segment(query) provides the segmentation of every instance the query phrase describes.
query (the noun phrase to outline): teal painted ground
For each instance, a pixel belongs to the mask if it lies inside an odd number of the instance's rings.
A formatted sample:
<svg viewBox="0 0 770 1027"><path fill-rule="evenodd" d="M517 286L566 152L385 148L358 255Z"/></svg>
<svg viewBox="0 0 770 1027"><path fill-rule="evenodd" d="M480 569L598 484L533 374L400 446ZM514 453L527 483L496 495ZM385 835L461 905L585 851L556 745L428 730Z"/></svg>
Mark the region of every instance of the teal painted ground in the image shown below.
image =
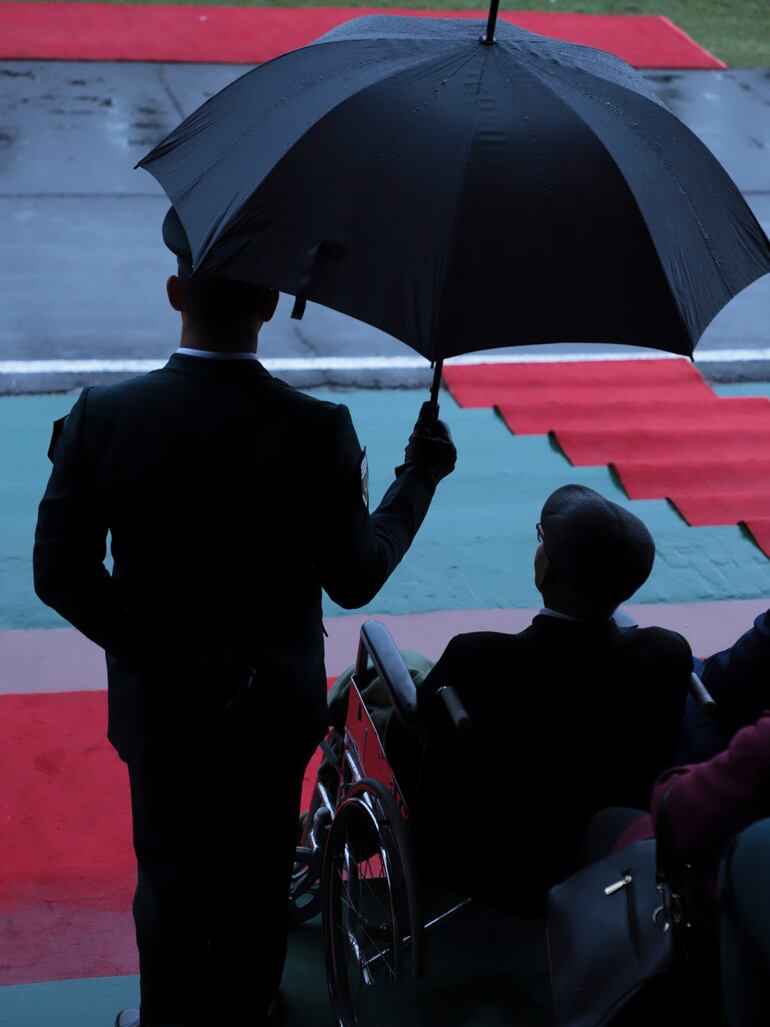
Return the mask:
<svg viewBox="0 0 770 1027"><path fill-rule="evenodd" d="M741 382L738 383L716 386L715 390L719 395L726 396L752 396L761 395L770 398L770 382L761 383L755 382Z"/></svg>
<svg viewBox="0 0 770 1027"><path fill-rule="evenodd" d="M387 995L374 988L370 1006L364 1003L363 1027L414 1027L418 1020L423 1027L442 1027L453 1022L475 1027L552 1027L551 1001L543 921L514 918L474 902L474 907L430 936L428 943L429 975L422 985L390 988ZM0 1027L110 1027L119 1009L138 1005L138 977L126 976L59 981L0 987ZM290 931L287 961L281 985L286 1010L275 1022L286 1027L331 1027L334 1019L328 997L320 922L318 918Z"/></svg>
<svg viewBox="0 0 770 1027"><path fill-rule="evenodd" d="M0 1025L12 1027L104 1027L113 1024L118 1010L138 1006L138 976L126 976L50 982L40 984L0 987Z"/></svg>
<svg viewBox="0 0 770 1027"><path fill-rule="evenodd" d="M666 501L628 501L606 467L572 468L546 437L513 436L492 410L461 410L446 393L442 400L442 413L450 424L459 448L457 472L442 484L426 522L409 554L369 609L373 613L405 614L435 610L538 606L538 599L532 584L531 565L535 547L535 527L544 498L555 488L570 481L585 484L634 510L647 522L657 541L658 555L653 575L636 598L642 602L685 602L759 597L770 593L770 562L738 527L690 529ZM0 612L0 629L60 627L62 621L35 598L31 581L31 553L36 510L48 473L46 454L52 420L68 411L75 397L71 395L0 398L0 587L3 600ZM422 397L414 391L336 391L316 390L315 395L349 404L361 441L369 451L372 504L383 494L402 452ZM770 383L718 387L720 394L770 395ZM341 612L329 602L326 613Z"/></svg>

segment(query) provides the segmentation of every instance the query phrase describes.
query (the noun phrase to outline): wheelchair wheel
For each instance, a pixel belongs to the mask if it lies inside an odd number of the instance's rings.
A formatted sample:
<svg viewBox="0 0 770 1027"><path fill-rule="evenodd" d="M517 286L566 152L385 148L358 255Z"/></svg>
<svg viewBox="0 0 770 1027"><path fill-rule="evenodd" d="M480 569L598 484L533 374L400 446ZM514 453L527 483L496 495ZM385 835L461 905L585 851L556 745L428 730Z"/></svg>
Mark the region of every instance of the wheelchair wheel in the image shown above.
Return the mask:
<svg viewBox="0 0 770 1027"><path fill-rule="evenodd" d="M382 988L417 979L423 970L423 927L418 908L416 875L406 827L388 790L376 780L364 779L354 785L336 813L327 838L321 885L324 943L328 980L333 1008L339 1027L351 1027L365 1021L365 1010L371 1005L376 1012L375 1022L382 1023L384 992ZM391 988L390 997L398 1002L403 989Z"/></svg>

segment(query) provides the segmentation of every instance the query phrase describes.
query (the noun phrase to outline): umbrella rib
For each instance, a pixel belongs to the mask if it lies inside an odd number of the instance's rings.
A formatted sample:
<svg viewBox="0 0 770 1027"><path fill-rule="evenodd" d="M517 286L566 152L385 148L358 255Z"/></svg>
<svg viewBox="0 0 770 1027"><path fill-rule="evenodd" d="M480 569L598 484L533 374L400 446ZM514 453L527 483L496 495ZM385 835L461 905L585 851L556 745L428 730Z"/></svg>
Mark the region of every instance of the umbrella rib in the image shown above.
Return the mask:
<svg viewBox="0 0 770 1027"><path fill-rule="evenodd" d="M588 123L587 124L581 116L581 120L598 141L625 183L627 191L646 231L651 245L657 256L663 280L680 322L687 336L691 334L684 317L683 311L672 284L666 271L653 235L639 203L624 174L611 151ZM521 70L527 73L540 84L547 88L554 98L570 110L572 114L580 117L564 96L554 88L537 73L537 65L525 59L520 61L519 66ZM715 258L714 262L724 283L724 276L719 263ZM693 337L690 344L693 349L698 339ZM703 235L703 230L699 220L695 217L696 222ZM508 78L504 75L512 91L513 87ZM685 192L677 181L680 191L686 196ZM585 90L581 90L586 97L591 98ZM692 208L688 198L688 207ZM728 286L728 293L733 292ZM691 353L684 354L691 357Z"/></svg>
<svg viewBox="0 0 770 1027"><path fill-rule="evenodd" d="M289 50L251 69L228 84L207 99L185 118L159 143L135 165L135 169L141 167L149 171L144 165L165 155L169 145L175 145L177 135L188 122L200 115L212 104L219 104L224 95L242 87L246 79L263 72L269 67L279 62L285 61L296 56L299 50ZM322 45L328 46L334 45L338 46L350 44L351 40L347 39L325 41ZM315 80L303 82L303 87L315 85L331 76L318 76ZM272 109L276 108L286 98L282 98ZM307 46L321 45L314 42ZM371 61L363 63L374 63Z"/></svg>
<svg viewBox="0 0 770 1027"><path fill-rule="evenodd" d="M478 112L478 102L488 59L496 59L496 48L492 46L483 46L484 53L488 56L481 62L477 86L473 104L473 118L471 124L463 167L462 181L458 193L458 201L455 205L452 227L448 237L447 253L451 255L453 242L457 233L460 216L460 209L468 175L468 164L475 137L475 129ZM444 289L450 261L447 257L442 270L437 302L433 303L433 314L430 338L430 351L434 359L442 355L434 352L435 340L439 323L444 294Z"/></svg>
<svg viewBox="0 0 770 1027"><path fill-rule="evenodd" d="M449 80L461 72L463 68L475 58L475 54L472 52L458 61L456 66L452 71L448 73L443 83L444 87L449 81ZM430 90L423 99L412 108L408 117L404 119L403 124L406 124L413 114L421 108L426 106L430 98ZM360 207L360 203L354 210L350 212L348 224L354 223L359 213ZM436 317L434 313L429 342L432 346ZM393 139L390 147L389 152L398 144L400 137ZM355 95L360 96L366 89ZM373 88L374 84L365 88L367 89ZM435 91L435 86L429 88ZM287 151L287 155L284 155L284 160L290 151ZM366 202L363 196L361 202ZM474 111L474 125L475 123L475 109ZM299 145L299 139L295 145ZM473 133L471 132L471 143ZM345 102L353 98L348 98Z"/></svg>
<svg viewBox="0 0 770 1027"><path fill-rule="evenodd" d="M434 52L422 54L412 60L395 75L391 76L385 75L362 88L345 96L329 108L298 137L291 144L265 175L265 179L274 173L280 165L304 139L308 133L313 130L326 119L346 105L367 92L382 85L384 81L390 81L413 70L416 66L429 65L452 56L452 51L439 54ZM206 237L199 251L198 257L194 264L195 270L201 265L210 249L221 237L224 232L216 234L224 218L222 214ZM260 127L255 124L245 133L238 137L206 170L206 174L210 173L232 150L242 142L245 134L249 134ZM468 56L462 60L452 74L456 74L472 57ZM252 190L248 198L238 205L239 212L257 190ZM319 77L316 81L334 77L338 70L336 67L331 75ZM234 225L237 215L226 224L225 231ZM374 62L361 60L358 65L362 67Z"/></svg>
<svg viewBox="0 0 770 1027"><path fill-rule="evenodd" d="M653 141L636 127L639 137L651 151L655 153L664 169L676 186L682 196L703 240L728 294L733 295L721 263L714 251L708 234L677 174L659 147L653 145ZM539 73L541 69L534 63L525 58L520 61L522 66L557 98L585 123L581 115L573 108L568 99ZM604 141L591 126L587 125L617 167L620 174L625 177L614 156ZM629 192L632 197L642 219L647 227L653 247L658 251L654 238L647 224L647 220L630 187ZM615 103L608 102L607 106L614 116L622 118L622 112ZM593 99L590 93L579 84L573 82L573 87L589 100ZM681 315L681 307L664 270L664 274L675 304ZM636 97L654 106L654 102L642 94L626 90ZM622 89L626 87L605 79L604 81L611 87ZM675 122L682 124L672 113L667 112ZM585 74L584 69L575 67L576 72Z"/></svg>

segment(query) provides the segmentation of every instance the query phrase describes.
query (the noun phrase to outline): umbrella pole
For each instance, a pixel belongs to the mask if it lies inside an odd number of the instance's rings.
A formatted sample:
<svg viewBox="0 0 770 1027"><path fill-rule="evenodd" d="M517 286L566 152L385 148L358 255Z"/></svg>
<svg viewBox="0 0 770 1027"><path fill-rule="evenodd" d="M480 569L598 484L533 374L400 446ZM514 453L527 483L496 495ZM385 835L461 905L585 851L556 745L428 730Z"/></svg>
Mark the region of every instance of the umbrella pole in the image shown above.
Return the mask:
<svg viewBox="0 0 770 1027"><path fill-rule="evenodd" d="M439 405L438 401L440 389L443 366L443 359L438 359L433 363L434 373L430 394L430 401L438 413Z"/></svg>
<svg viewBox="0 0 770 1027"><path fill-rule="evenodd" d="M488 17L488 20L485 35L481 38L481 42L485 45L491 45L495 42L494 33L497 17L499 5L499 0L491 0Z"/></svg>

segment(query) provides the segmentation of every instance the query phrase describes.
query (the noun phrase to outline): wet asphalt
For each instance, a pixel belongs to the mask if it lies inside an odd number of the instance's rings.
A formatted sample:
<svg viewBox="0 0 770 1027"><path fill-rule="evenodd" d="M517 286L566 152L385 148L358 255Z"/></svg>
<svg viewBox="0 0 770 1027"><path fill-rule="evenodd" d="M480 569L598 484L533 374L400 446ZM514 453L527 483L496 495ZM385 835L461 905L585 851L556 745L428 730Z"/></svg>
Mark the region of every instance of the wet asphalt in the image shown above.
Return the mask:
<svg viewBox="0 0 770 1027"><path fill-rule="evenodd" d="M156 181L133 165L206 98L249 69L243 66L187 64L3 61L0 70L0 361L59 359L156 359L175 348L179 325L165 298L164 283L174 264L160 241L160 225L167 203ZM766 231L770 234L770 70L644 72L665 102L709 146L734 179ZM262 346L265 356L296 357L411 355L407 347L375 329L311 304L302 322L290 321L291 300L284 298L274 321L264 332ZM704 374L716 380L770 379L770 317L770 275L744 292L713 321L697 351L750 351L749 358L703 363ZM314 371L283 374L298 385L410 386L427 383L427 371ZM0 374L0 392L51 391L111 378L110 374ZM586 347L563 345L546 351L585 351Z"/></svg>

